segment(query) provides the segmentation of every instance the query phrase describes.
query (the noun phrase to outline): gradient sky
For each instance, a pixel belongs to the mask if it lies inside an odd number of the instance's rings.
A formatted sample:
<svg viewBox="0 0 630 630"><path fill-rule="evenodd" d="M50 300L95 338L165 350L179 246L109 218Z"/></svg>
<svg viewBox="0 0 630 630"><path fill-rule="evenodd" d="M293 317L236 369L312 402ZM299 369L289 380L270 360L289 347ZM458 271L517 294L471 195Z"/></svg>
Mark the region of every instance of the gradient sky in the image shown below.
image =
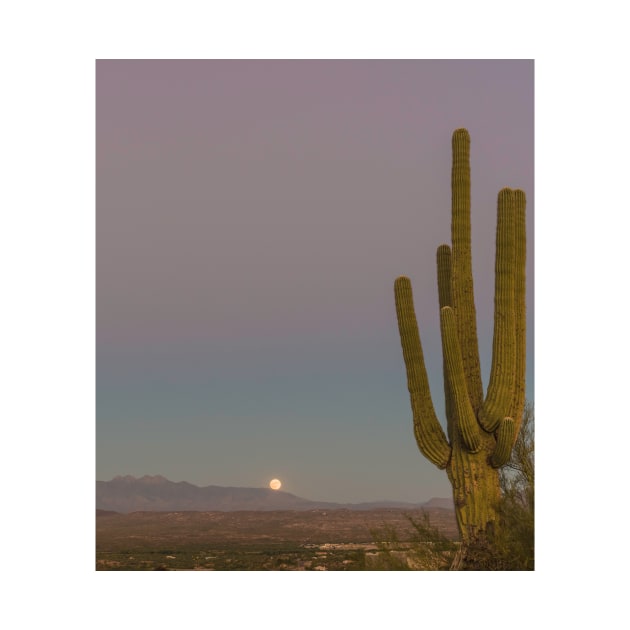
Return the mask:
<svg viewBox="0 0 630 630"><path fill-rule="evenodd" d="M160 474L200 485L265 486L273 476L283 480L283 489L309 499L354 502L381 499L420 501L451 494L447 478L421 455L416 446L394 307L393 282L398 275L410 275L436 412L443 418L442 370L435 263L436 246L450 240L451 131L466 126L471 135L473 268L483 377L487 385L492 337L496 195L503 186L524 188L528 199L528 399L534 400L534 326L534 61L212 61L112 61L96 62L97 349L96 476Z"/></svg>

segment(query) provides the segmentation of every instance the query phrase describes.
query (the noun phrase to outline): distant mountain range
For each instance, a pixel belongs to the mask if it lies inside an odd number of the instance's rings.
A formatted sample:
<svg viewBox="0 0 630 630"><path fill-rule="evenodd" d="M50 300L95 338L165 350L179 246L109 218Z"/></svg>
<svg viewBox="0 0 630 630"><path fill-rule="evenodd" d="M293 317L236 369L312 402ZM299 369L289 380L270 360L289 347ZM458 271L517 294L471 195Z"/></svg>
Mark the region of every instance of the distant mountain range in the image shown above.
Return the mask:
<svg viewBox="0 0 630 630"><path fill-rule="evenodd" d="M337 509L368 510L381 508L418 509L423 507L453 509L453 499L434 498L424 504L417 504L405 502L383 501L356 504L313 501L301 498L287 492L265 488L228 487L214 486L199 487L184 481L175 483L158 475L138 478L131 476L118 476L109 481L96 481L96 509L126 513L138 511L207 511L284 510Z"/></svg>

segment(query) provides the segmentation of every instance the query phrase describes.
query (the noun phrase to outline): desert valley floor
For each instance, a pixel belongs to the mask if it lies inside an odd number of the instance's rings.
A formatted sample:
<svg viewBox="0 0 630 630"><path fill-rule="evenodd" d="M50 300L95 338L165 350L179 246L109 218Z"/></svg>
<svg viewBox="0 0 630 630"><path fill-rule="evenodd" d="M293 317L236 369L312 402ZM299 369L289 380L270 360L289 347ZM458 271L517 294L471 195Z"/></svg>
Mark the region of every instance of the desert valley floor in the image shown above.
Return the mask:
<svg viewBox="0 0 630 630"><path fill-rule="evenodd" d="M384 508L375 510L321 509L298 511L183 512L135 512L126 514L96 510L96 570L370 570L372 558L378 556L379 540L390 540L394 535L403 545L414 533L409 517L420 523L428 515L430 524L452 540L458 539L454 511L446 509L405 510Z"/></svg>

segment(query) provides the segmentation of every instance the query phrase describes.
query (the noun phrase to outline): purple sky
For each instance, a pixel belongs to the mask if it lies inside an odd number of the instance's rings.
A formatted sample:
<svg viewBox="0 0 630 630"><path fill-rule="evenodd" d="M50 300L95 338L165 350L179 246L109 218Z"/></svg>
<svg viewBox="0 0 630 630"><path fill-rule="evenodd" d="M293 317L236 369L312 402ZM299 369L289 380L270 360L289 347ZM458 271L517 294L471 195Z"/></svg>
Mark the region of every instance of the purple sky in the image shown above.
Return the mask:
<svg viewBox="0 0 630 630"><path fill-rule="evenodd" d="M339 501L390 499L417 501L451 494L445 473L426 461L415 444L394 306L393 283L397 275L410 275L436 410L444 415L435 262L435 248L450 238L450 140L453 129L466 126L471 133L473 262L484 384L489 371L492 331L496 195L503 186L524 188L528 199L528 398L533 401L534 189L534 66L533 61L220 61L98 61L96 66L97 374L97 479L107 480L118 474L156 474L201 485L264 486L273 476L283 480L283 489L306 498Z"/></svg>

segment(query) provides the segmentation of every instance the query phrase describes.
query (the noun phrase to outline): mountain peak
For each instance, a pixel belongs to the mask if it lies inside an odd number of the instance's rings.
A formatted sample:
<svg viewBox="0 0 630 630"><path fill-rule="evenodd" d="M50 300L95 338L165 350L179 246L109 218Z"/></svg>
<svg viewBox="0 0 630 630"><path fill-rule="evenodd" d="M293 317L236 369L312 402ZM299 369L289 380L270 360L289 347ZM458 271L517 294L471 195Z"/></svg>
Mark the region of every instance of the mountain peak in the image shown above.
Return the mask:
<svg viewBox="0 0 630 630"><path fill-rule="evenodd" d="M133 476L129 475L121 476L123 475L117 475L110 481L115 482L134 482L138 480Z"/></svg>
<svg viewBox="0 0 630 630"><path fill-rule="evenodd" d="M122 482L133 483L137 482L148 483L161 483L170 482L166 478L160 475L145 475L139 478L132 475L125 475L123 476L119 475L114 477L111 481L114 482Z"/></svg>
<svg viewBox="0 0 630 630"><path fill-rule="evenodd" d="M149 483L160 483L169 482L169 480L164 477L160 475L145 475L139 479L137 480L139 481Z"/></svg>

